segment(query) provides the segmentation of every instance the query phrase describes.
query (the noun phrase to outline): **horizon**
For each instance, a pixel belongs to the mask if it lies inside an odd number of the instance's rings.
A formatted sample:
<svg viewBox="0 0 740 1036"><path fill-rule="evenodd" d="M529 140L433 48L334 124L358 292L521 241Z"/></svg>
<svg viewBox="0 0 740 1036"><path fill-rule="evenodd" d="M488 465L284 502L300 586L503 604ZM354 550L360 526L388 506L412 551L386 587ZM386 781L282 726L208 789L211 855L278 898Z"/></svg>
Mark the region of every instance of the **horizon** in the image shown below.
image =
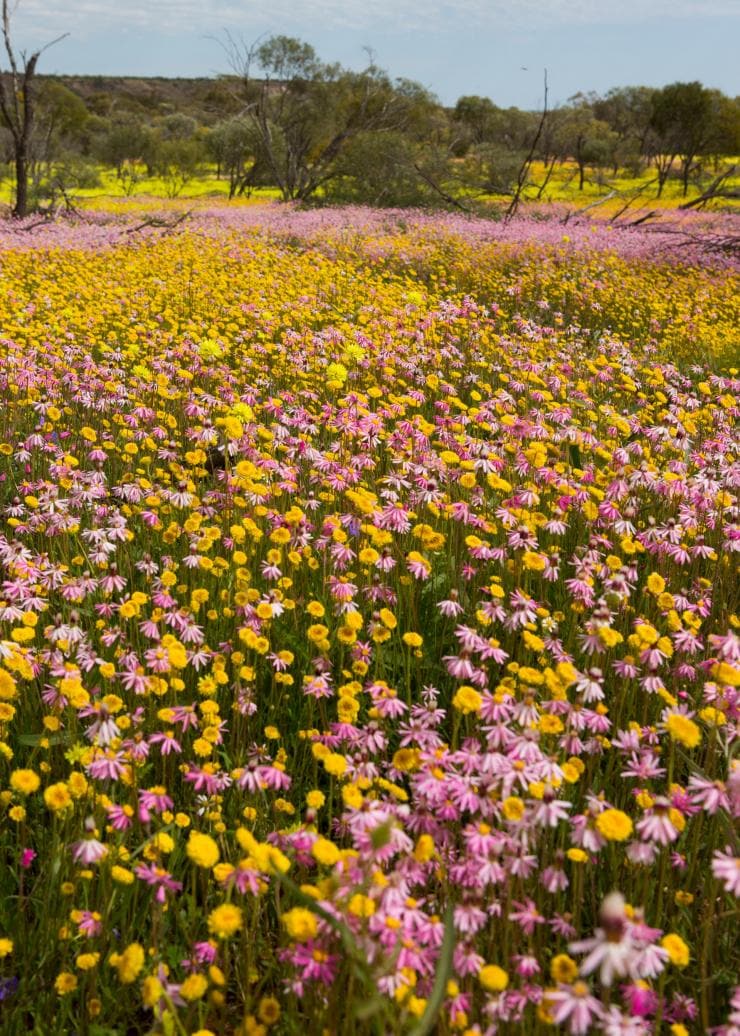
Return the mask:
<svg viewBox="0 0 740 1036"><path fill-rule="evenodd" d="M110 0L82 0L71 12L61 0L20 0L12 22L12 37L18 49L37 49L64 31L71 34L42 55L38 74L49 75L198 79L230 74L228 60L221 43L226 31L249 42L272 35L294 36L311 44L321 59L357 69L366 64L368 47L376 63L393 77L417 80L449 107L462 95L484 95L500 106L535 110L542 106L544 69L548 71L549 103L555 107L579 92L604 94L610 88L640 85L660 87L672 82L697 80L732 97L740 93L740 81L732 42L740 25L740 1L657 0L645 16L636 0L626 0L620 5L582 0L527 0L508 11L500 0L466 0L450 4L435 0L424 6L420 0L376 0L371 4L318 0L296 6L285 0L275 0L269 17L231 0L163 0L149 5L136 0L123 11ZM390 10L397 12L392 28Z"/></svg>

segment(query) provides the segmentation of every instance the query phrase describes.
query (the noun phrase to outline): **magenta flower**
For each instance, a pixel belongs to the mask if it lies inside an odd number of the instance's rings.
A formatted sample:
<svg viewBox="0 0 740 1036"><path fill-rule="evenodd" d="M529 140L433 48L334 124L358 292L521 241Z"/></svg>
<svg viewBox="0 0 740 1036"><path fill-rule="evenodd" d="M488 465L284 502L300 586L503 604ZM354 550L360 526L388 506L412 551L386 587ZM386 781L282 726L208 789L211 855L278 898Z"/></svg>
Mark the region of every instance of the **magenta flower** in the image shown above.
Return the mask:
<svg viewBox="0 0 740 1036"><path fill-rule="evenodd" d="M728 847L725 852L715 851L712 861L712 872L715 878L723 882L726 891L737 897L740 897L740 857L733 855L732 850Z"/></svg>
<svg viewBox="0 0 740 1036"><path fill-rule="evenodd" d="M29 869L37 855L36 851L27 847L21 851L19 862L22 869Z"/></svg>
<svg viewBox="0 0 740 1036"><path fill-rule="evenodd" d="M167 871L153 864L140 864L135 869L136 876L147 884L157 888L155 897L159 903L165 903L168 893L176 893L182 890L182 883L173 879Z"/></svg>

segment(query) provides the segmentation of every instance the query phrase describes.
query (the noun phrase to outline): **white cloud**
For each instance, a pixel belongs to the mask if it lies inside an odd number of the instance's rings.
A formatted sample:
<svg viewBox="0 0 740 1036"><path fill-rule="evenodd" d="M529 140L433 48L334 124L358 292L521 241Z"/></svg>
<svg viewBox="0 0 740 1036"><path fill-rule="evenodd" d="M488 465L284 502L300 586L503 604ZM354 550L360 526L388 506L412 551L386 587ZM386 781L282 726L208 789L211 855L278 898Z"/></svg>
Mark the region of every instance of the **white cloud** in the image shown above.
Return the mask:
<svg viewBox="0 0 740 1036"><path fill-rule="evenodd" d="M447 0L287 0L270 0L268 6L254 0L104 0L20 0L14 20L19 34L41 41L48 35L67 30L82 38L92 33L126 30L181 34L189 29L195 33L272 28L276 31L312 30L315 36L321 28L404 29L494 28L498 25L521 28L557 25L640 23L647 18L684 18L740 15L740 0L627 0Z"/></svg>

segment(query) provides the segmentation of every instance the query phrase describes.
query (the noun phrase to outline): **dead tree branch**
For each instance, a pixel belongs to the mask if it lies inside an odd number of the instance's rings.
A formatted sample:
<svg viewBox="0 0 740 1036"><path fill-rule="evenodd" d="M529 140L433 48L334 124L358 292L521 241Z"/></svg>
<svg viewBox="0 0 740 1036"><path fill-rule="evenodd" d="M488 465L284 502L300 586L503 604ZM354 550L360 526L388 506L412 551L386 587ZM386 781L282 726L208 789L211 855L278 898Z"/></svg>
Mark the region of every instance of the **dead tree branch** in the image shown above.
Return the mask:
<svg viewBox="0 0 740 1036"><path fill-rule="evenodd" d="M472 213L471 209L463 204L447 192L420 168L415 162L413 168L422 180L447 203L468 214Z"/></svg>
<svg viewBox="0 0 740 1036"><path fill-rule="evenodd" d="M698 207L702 207L715 198L736 199L740 197L740 191L736 190L725 190L721 189L722 184L732 177L738 168L737 164L733 164L730 168L718 176L702 194L696 198L682 204L678 208L682 210L687 210Z"/></svg>
<svg viewBox="0 0 740 1036"><path fill-rule="evenodd" d="M519 170L516 187L511 201L506 212L506 220L510 219L516 214L535 154L537 146L541 137L546 123L548 112L548 80L547 69L544 69L544 90L543 109L539 124L528 153Z"/></svg>

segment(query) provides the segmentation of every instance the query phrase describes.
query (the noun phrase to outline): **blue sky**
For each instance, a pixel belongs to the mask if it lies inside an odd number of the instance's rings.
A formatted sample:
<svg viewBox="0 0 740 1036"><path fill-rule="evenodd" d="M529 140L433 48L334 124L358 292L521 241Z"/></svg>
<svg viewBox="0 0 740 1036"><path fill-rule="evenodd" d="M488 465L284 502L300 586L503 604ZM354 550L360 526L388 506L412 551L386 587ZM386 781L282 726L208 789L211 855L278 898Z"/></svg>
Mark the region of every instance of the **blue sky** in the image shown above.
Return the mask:
<svg viewBox="0 0 740 1036"><path fill-rule="evenodd" d="M267 4L242 0L19 0L14 17L14 35L22 46L34 47L67 30L71 35L42 56L40 72L182 76L214 75L229 70L225 55L213 38L226 29L250 42L262 35L282 33L310 41L322 58L361 68L365 60L364 47L372 47L377 63L394 75L418 80L449 104L465 93L490 96L497 104L534 108L541 104L543 69L548 68L551 103L562 103L579 90L602 92L615 85L655 84L698 79L731 95L740 93L737 41L740 37L740 0L424 0L268 0Z"/></svg>

